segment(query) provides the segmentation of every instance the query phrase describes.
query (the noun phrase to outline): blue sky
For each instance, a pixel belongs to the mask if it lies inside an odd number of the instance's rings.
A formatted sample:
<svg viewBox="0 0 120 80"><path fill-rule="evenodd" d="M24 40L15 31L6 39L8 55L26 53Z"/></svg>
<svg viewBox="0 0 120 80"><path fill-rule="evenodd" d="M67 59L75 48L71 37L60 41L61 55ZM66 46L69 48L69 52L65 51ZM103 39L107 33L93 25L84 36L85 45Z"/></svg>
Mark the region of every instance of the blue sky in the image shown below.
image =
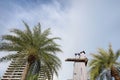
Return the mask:
<svg viewBox="0 0 120 80"><path fill-rule="evenodd" d="M101 48L108 49L109 42L110 43L111 43L113 47L114 51L116 51L120 48L119 44L120 40L120 35L119 37L120 31L120 4L119 6L120 2L119 0L0 0L0 35L2 35L8 33L11 28L15 28L24 29L24 24L23 26L22 20L23 20L28 23L31 27L31 28L39 22L41 23L42 27L43 30L50 27L52 32L53 37L54 36L58 36L62 38L62 40L57 42L62 45L61 46L63 53L62 53L58 55L62 61L62 67L59 71L59 78L54 80L64 80L71 79L72 77L73 64L65 62L65 59L69 57L74 57L74 53L79 52L85 49L87 57L90 59L90 55L91 53L95 53L97 52L97 48ZM8 63L0 63L0 76L4 74L3 73L6 69ZM1 57L10 53L7 52L0 52L0 57Z"/></svg>

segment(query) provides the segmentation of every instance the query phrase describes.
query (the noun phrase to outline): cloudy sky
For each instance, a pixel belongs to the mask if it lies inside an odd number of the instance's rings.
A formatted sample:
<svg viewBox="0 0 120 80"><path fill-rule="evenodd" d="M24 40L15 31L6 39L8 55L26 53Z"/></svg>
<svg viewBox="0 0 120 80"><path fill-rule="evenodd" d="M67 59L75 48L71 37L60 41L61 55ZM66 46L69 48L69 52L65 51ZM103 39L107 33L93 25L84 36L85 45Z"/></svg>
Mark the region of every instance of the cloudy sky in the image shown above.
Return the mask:
<svg viewBox="0 0 120 80"><path fill-rule="evenodd" d="M0 36L4 34L7 34L11 28L18 28L23 30L25 28L22 22L23 20L28 23L31 27L31 28L39 22L40 22L43 30L49 28L50 26L52 33L53 36L57 36L62 38L63 39L57 42L61 45L61 49L64 51L58 55L62 62L62 67L59 71L59 78L54 80L63 80L72 79L73 69L73 63L69 63L65 62L65 59L70 57L74 57L74 53L80 52L80 51L84 50L86 51L86 55L89 59L91 58L90 54L92 53L96 53L97 52L97 48L101 48L108 49L109 42L110 44L111 42L114 51L117 51L120 47L119 42L120 44L120 4L119 6L120 2L119 0L0 0ZM4 63L0 63L0 76L2 76L7 67L9 62L2 62ZM0 58L4 55L8 54L8 52L0 52Z"/></svg>

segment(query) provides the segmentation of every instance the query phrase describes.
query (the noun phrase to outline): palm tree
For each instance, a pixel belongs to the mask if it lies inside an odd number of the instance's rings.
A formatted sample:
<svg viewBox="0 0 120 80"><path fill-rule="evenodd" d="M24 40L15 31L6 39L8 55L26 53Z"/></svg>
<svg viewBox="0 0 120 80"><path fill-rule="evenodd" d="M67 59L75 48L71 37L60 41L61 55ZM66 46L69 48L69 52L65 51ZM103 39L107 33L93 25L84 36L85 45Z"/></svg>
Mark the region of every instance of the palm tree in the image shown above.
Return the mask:
<svg viewBox="0 0 120 80"><path fill-rule="evenodd" d="M3 35L2 38L2 42L0 44L0 51L14 51L15 53L16 54L11 54L4 57L0 58L0 62L4 61L5 60L10 60L15 58L24 59L27 63L27 65L24 72L24 77L23 75L22 80L26 80L26 78L27 74L32 73L34 75L39 74L40 70L41 65L42 66L46 66L47 67L50 73L58 75L58 70L61 66L61 62L59 58L57 56L56 52L61 52L60 45L59 45L53 40L60 39L59 37L52 37L48 36L52 33L50 33L50 28L47 29L43 31L41 31L41 27L40 23L31 30L29 27L29 25L27 23L23 22L26 28L25 30L13 29L9 32L13 33L14 34ZM49 77L49 75L47 75L47 73L48 71L45 71L47 77Z"/></svg>
<svg viewBox="0 0 120 80"><path fill-rule="evenodd" d="M117 53L114 53L112 49L111 45L109 45L109 49L110 50L106 51L103 49L102 48L98 49L98 54L92 54L93 58L90 62L89 65L91 67L90 72L90 77L91 79L89 80L104 80L105 77L107 80L112 80L112 76L113 78L114 76L115 80L120 80L120 76L118 71L117 68L119 65L120 67L120 62L119 64L118 59L120 55L120 51L117 51Z"/></svg>

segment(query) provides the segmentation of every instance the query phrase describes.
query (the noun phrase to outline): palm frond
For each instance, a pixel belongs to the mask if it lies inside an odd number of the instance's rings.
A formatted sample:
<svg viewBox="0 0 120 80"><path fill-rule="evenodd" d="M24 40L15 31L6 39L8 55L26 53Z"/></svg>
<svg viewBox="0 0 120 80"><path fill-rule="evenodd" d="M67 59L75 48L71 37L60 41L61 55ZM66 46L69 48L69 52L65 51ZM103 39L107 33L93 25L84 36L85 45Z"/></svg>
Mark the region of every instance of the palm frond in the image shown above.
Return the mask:
<svg viewBox="0 0 120 80"><path fill-rule="evenodd" d="M12 60L18 58L22 57L23 58L25 56L18 53L15 54L10 54L1 58L0 57L0 62Z"/></svg>
<svg viewBox="0 0 120 80"><path fill-rule="evenodd" d="M51 34L50 29L50 28L47 29L42 32L42 37L49 37L47 36Z"/></svg>
<svg viewBox="0 0 120 80"><path fill-rule="evenodd" d="M23 21L24 24L26 28L26 31L25 31L28 35L32 35L32 31L30 30L29 25L25 22Z"/></svg>
<svg viewBox="0 0 120 80"><path fill-rule="evenodd" d="M116 61L120 56L120 50L118 50L115 55L114 57L114 61Z"/></svg>
<svg viewBox="0 0 120 80"><path fill-rule="evenodd" d="M48 64L46 66L50 68L50 70L56 74L57 75L58 75L57 70L61 67L61 63L60 59L56 56L52 54L44 53L41 55L43 56L41 62L42 60L42 63Z"/></svg>

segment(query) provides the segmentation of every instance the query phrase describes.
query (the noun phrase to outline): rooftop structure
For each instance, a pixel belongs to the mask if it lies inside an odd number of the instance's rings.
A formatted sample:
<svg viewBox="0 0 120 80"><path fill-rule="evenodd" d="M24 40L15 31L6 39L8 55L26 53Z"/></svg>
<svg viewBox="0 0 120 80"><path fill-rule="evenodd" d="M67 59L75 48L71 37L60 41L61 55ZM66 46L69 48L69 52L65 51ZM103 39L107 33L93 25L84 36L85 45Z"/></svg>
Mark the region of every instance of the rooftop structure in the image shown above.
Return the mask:
<svg viewBox="0 0 120 80"><path fill-rule="evenodd" d="M86 68L88 60L86 56L85 57L85 52L83 51L79 53L75 53L75 58L68 58L64 61L74 62L74 66L73 75L73 80L87 80L87 73Z"/></svg>

